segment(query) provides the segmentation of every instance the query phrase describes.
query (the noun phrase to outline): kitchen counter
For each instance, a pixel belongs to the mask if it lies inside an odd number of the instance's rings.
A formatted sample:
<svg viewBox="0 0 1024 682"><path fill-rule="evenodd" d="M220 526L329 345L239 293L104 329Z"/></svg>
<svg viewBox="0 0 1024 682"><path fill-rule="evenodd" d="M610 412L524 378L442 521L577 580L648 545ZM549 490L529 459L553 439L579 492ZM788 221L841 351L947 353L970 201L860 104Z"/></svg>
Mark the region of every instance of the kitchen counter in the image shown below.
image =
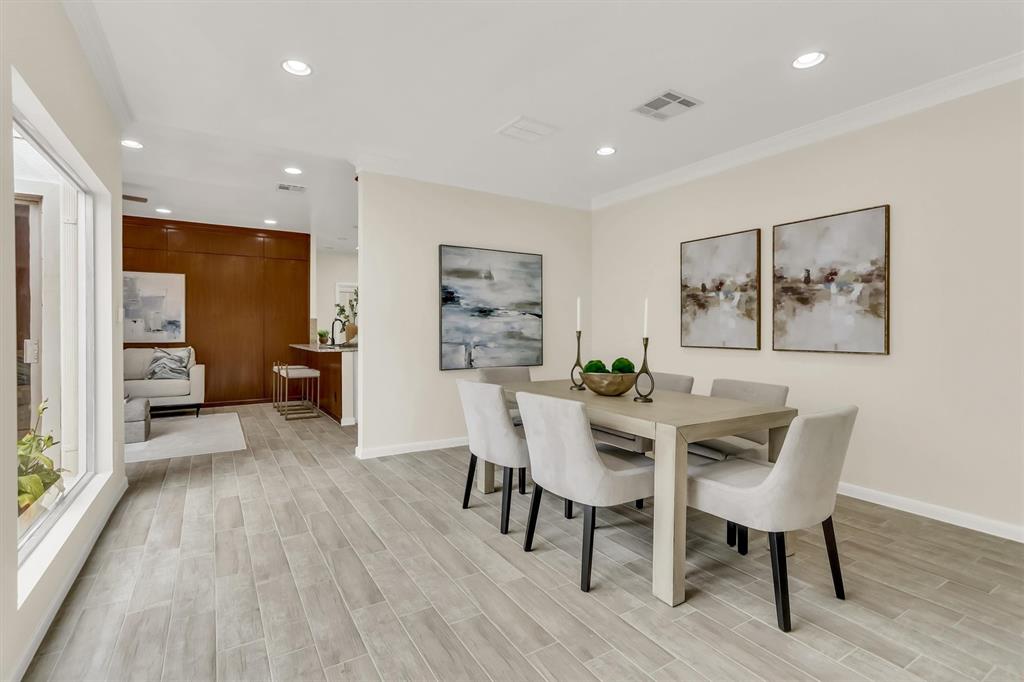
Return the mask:
<svg viewBox="0 0 1024 682"><path fill-rule="evenodd" d="M356 424L358 419L356 387L356 374L358 369L356 359L357 346L331 347L313 343L290 344L291 353L290 362L319 370L320 374L319 407L324 414L344 426Z"/></svg>
<svg viewBox="0 0 1024 682"><path fill-rule="evenodd" d="M290 344L290 347L296 349L310 352L325 353L350 352L354 352L358 350L358 346L329 346L317 344L310 344Z"/></svg>

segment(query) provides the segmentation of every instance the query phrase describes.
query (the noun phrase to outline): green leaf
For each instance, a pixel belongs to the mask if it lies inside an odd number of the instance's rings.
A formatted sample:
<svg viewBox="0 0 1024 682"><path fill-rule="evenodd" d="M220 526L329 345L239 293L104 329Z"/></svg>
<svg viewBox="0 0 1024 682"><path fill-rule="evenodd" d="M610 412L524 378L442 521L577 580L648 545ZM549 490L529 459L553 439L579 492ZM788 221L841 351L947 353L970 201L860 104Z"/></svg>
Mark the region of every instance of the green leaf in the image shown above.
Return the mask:
<svg viewBox="0 0 1024 682"><path fill-rule="evenodd" d="M28 494L33 496L33 499L38 499L45 491L43 483L40 477L34 473L26 476L20 476L18 479L18 490L19 494Z"/></svg>

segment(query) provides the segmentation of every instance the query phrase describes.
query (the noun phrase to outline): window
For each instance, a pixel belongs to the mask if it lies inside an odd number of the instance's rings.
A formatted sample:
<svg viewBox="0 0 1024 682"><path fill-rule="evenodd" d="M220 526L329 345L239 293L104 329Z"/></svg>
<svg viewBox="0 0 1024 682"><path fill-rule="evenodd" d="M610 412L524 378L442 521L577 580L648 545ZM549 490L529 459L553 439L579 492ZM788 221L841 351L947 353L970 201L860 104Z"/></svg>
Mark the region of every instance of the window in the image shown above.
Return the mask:
<svg viewBox="0 0 1024 682"><path fill-rule="evenodd" d="M16 292L17 428L18 488L18 539L20 561L42 540L62 509L92 472L89 374L91 344L87 333L89 308L92 297L91 270L87 265L91 256L91 240L84 217L91 206L90 197L47 149L44 142L29 134L26 127L16 124L13 131Z"/></svg>

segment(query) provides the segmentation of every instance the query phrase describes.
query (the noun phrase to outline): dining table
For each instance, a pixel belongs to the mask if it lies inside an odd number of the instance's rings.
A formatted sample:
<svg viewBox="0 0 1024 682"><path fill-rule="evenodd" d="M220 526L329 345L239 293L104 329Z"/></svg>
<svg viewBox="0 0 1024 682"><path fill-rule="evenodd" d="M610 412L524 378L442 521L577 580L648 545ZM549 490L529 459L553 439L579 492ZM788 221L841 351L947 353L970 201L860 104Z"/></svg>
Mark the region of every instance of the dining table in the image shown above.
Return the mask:
<svg viewBox="0 0 1024 682"><path fill-rule="evenodd" d="M688 443L768 429L768 458L772 463L777 459L790 424L797 415L795 408L770 406L743 401L664 390L655 391L652 402L634 402L632 393L613 397L599 395L589 390L572 390L572 384L565 379L504 384L503 389L510 402L515 400L516 393L524 392L577 401L584 404L592 425L605 427L654 440L654 450L646 455L654 459L655 483L653 529L652 594L672 607L685 601L686 530ZM481 493L494 492L494 464L484 463L477 477L477 488Z"/></svg>

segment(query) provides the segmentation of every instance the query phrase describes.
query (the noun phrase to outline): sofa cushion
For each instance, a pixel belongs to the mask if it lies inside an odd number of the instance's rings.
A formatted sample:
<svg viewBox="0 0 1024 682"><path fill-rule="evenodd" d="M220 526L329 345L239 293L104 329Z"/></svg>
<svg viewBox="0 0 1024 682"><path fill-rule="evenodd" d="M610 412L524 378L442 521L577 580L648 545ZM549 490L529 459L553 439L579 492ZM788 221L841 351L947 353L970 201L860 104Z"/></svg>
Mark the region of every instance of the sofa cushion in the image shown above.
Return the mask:
<svg viewBox="0 0 1024 682"><path fill-rule="evenodd" d="M153 354L153 348L125 348L123 353L124 361L124 380L137 380L144 379Z"/></svg>
<svg viewBox="0 0 1024 682"><path fill-rule="evenodd" d="M170 349L154 348L152 357L145 376L146 379L157 379L161 380L176 379L188 379L188 369L193 350L187 347Z"/></svg>
<svg viewBox="0 0 1024 682"><path fill-rule="evenodd" d="M124 348L123 354L124 360L124 380L144 379L154 353L155 348L149 347L144 348ZM188 348L190 352L190 357L187 366L189 369L196 364L195 352L192 347L184 347L176 350L181 350Z"/></svg>
<svg viewBox="0 0 1024 682"><path fill-rule="evenodd" d="M191 381L183 379L162 379L160 380L128 380L124 381L125 389L131 397L143 397L148 398L186 396L191 393Z"/></svg>

